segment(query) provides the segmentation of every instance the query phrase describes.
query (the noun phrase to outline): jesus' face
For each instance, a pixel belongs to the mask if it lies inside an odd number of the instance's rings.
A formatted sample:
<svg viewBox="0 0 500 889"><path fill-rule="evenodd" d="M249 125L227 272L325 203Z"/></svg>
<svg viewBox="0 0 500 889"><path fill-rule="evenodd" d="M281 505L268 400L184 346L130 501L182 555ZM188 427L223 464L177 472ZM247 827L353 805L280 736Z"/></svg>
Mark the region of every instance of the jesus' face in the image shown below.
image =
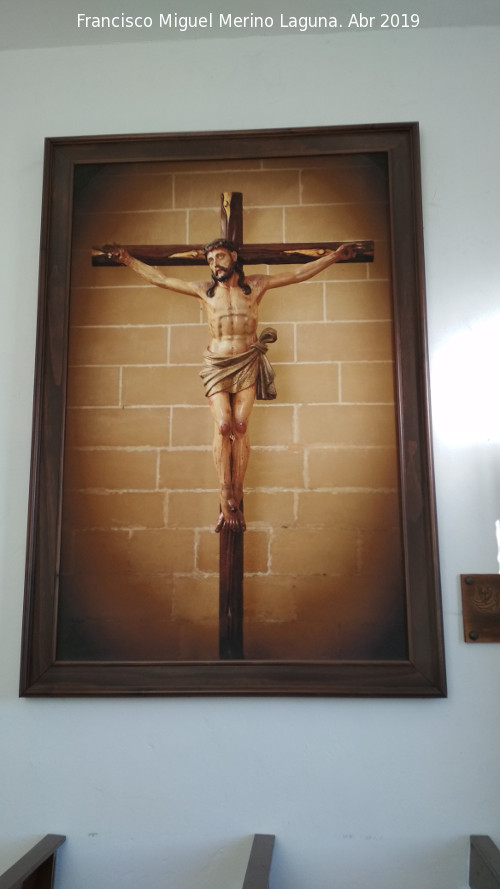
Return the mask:
<svg viewBox="0 0 500 889"><path fill-rule="evenodd" d="M230 279L234 272L237 256L237 252L232 252L222 247L218 247L213 250L209 251L206 257L207 263L210 269L213 279L220 283Z"/></svg>

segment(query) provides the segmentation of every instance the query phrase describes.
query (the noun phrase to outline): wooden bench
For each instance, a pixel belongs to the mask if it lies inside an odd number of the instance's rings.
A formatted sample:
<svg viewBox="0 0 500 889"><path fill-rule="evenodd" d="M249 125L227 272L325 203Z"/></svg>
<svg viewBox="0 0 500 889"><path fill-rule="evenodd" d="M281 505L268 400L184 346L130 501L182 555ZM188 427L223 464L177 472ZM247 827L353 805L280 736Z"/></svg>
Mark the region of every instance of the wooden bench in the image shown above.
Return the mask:
<svg viewBox="0 0 500 889"><path fill-rule="evenodd" d="M469 883L470 889L500 889L500 851L489 836L481 835L474 835L470 837L470 850Z"/></svg>
<svg viewBox="0 0 500 889"><path fill-rule="evenodd" d="M51 834L46 836L2 875L0 875L0 889L53 889L53 884L57 850L65 840L64 836ZM500 889L500 851L490 837L483 835L471 835L470 843L469 889ZM269 889L270 872L275 839L275 835L255 834L244 878L242 889Z"/></svg>
<svg viewBox="0 0 500 889"><path fill-rule="evenodd" d="M64 836L51 834L46 836L21 858L0 877L0 889L52 889L54 877L57 850L65 840ZM242 889L269 889L269 878L273 851L275 839L274 835L255 834L243 883Z"/></svg>
<svg viewBox="0 0 500 889"><path fill-rule="evenodd" d="M57 851L59 847L65 840L65 836L48 834L23 856L11 867L0 876L0 889L52 889L54 877Z"/></svg>
<svg viewBox="0 0 500 889"><path fill-rule="evenodd" d="M253 841L242 889L269 889L269 882L272 857L275 839L275 835L256 834Z"/></svg>
<svg viewBox="0 0 500 889"><path fill-rule="evenodd" d="M46 836L2 875L0 875L0 889L53 889L53 883L57 850L65 840L64 836L51 834ZM469 889L500 889L500 851L490 837L483 835L472 835L470 839ZM244 879L241 889L269 889L270 874L275 836L266 834L255 834L251 849Z"/></svg>

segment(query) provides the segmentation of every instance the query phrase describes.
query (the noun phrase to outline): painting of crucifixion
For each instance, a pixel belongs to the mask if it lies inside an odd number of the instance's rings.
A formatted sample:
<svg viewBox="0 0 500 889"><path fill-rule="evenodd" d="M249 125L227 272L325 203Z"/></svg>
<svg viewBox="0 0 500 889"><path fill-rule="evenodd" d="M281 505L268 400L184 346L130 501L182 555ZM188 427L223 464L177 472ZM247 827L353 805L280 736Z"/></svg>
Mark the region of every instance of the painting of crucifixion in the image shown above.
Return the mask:
<svg viewBox="0 0 500 889"><path fill-rule="evenodd" d="M396 418L388 173L383 154L369 153L350 156L81 166L75 184L68 377L57 657L62 661L364 660L398 660L407 655Z"/></svg>

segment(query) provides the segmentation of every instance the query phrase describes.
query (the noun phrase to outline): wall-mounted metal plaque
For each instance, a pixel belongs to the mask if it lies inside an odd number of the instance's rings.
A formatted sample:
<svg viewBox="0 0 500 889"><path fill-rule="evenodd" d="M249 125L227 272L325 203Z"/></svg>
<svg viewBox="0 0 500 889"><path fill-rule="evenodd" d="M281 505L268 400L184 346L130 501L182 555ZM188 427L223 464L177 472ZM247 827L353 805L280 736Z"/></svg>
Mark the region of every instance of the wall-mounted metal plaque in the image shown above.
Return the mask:
<svg viewBox="0 0 500 889"><path fill-rule="evenodd" d="M465 642L500 642L500 575L492 574L477 574L473 575L461 575L462 600Z"/></svg>

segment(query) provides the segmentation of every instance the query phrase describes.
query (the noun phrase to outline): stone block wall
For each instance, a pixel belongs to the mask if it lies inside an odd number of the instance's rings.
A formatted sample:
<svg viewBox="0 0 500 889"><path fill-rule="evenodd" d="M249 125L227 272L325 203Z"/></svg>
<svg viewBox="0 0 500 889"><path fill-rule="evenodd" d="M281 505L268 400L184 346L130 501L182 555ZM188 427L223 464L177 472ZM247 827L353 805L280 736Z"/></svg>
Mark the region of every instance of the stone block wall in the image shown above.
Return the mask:
<svg viewBox="0 0 500 889"><path fill-rule="evenodd" d="M211 452L212 422L198 373L209 333L198 300L149 285L126 268L92 268L91 246L113 241L125 244L205 243L219 235L220 195L224 190L243 192L245 242L375 240L375 263L335 265L311 281L267 293L260 308L261 326L274 325L279 337L268 354L276 372L277 401L255 404L250 422L251 454L245 490L245 657L260 659L365 659L403 656L405 650L393 356L392 300L386 170L377 155L332 158L109 165L89 169L76 197L74 221L59 622L61 659L148 660L217 659L218 644L218 537L212 532L218 515L217 480ZM163 268L165 275L207 280L205 269ZM266 273L280 269L260 267L250 271Z"/></svg>

